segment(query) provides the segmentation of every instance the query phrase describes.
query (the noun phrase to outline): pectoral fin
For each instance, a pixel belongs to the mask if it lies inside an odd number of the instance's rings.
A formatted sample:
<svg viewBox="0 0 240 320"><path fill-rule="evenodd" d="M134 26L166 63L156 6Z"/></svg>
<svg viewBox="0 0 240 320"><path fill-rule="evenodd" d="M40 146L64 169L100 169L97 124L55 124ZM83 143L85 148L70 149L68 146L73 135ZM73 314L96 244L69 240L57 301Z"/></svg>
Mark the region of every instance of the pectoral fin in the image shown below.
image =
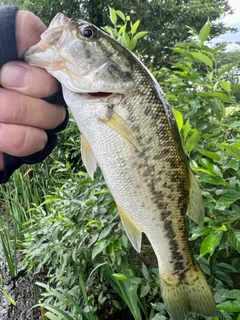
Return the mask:
<svg viewBox="0 0 240 320"><path fill-rule="evenodd" d="M139 252L141 251L142 231L140 228L132 219L122 207L118 204L117 205L122 222L127 235L131 243L135 249L135 250Z"/></svg>
<svg viewBox="0 0 240 320"><path fill-rule="evenodd" d="M81 137L81 149L82 159L84 166L85 166L88 173L91 178L94 179L94 173L96 170L97 166L97 162L90 145L86 137L82 134Z"/></svg>
<svg viewBox="0 0 240 320"><path fill-rule="evenodd" d="M102 123L103 122L121 135L127 140L136 148L141 152L141 148L133 133L131 129L124 119L120 116L113 110L111 108L111 114L109 118L105 120L106 119L101 119Z"/></svg>
<svg viewBox="0 0 240 320"><path fill-rule="evenodd" d="M192 171L189 169L190 186L189 195L189 203L187 215L195 222L200 226L203 227L205 214L204 205L200 188Z"/></svg>

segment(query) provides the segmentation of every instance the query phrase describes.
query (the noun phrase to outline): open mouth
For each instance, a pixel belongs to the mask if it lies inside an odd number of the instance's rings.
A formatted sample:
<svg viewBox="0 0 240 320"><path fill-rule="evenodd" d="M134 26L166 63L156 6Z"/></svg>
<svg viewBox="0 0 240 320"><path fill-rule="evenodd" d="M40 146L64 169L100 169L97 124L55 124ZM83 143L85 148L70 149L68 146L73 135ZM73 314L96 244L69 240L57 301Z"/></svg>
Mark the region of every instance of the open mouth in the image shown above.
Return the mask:
<svg viewBox="0 0 240 320"><path fill-rule="evenodd" d="M87 94L96 98L104 98L109 96L113 94L110 92L111 93L107 92L97 92L93 93L89 93Z"/></svg>

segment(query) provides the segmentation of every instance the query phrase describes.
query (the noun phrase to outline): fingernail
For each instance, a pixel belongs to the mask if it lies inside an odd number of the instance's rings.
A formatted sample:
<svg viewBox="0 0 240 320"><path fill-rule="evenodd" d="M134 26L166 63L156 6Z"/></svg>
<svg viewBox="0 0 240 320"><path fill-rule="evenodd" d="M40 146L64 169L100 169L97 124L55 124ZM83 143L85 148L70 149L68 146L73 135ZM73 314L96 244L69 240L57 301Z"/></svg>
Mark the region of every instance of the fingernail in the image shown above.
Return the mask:
<svg viewBox="0 0 240 320"><path fill-rule="evenodd" d="M1 83L3 87L10 88L20 88L25 87L29 84L30 80L30 76L29 71L26 67L25 69L24 63L18 62L20 63L10 62L3 66L2 70L1 71Z"/></svg>

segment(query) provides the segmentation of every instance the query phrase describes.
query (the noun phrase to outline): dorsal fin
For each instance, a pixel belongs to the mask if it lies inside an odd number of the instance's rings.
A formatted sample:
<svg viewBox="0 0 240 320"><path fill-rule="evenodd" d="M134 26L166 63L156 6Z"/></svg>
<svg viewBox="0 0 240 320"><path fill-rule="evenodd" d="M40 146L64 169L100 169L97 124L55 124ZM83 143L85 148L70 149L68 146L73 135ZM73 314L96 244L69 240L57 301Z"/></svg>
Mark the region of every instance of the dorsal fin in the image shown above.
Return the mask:
<svg viewBox="0 0 240 320"><path fill-rule="evenodd" d="M142 231L140 227L135 223L127 212L118 204L117 205L118 209L121 219L122 222L127 235L131 243L137 252L139 252L141 251Z"/></svg>
<svg viewBox="0 0 240 320"><path fill-rule="evenodd" d="M97 166L97 162L90 145L86 137L82 134L81 137L81 151L82 159L84 166L85 166L88 173L91 178L94 179L94 174L96 170Z"/></svg>

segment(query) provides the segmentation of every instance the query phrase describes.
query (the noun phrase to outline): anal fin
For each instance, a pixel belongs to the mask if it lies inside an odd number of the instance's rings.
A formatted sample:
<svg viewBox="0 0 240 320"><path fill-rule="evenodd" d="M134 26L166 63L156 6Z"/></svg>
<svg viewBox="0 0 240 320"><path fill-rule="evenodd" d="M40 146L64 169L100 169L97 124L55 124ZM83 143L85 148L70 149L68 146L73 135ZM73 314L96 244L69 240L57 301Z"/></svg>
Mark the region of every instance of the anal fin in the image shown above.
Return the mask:
<svg viewBox="0 0 240 320"><path fill-rule="evenodd" d="M140 252L141 250L142 232L141 228L137 225L126 211L118 204L117 205L118 209L121 219L122 222L127 235L131 243L137 252Z"/></svg>

